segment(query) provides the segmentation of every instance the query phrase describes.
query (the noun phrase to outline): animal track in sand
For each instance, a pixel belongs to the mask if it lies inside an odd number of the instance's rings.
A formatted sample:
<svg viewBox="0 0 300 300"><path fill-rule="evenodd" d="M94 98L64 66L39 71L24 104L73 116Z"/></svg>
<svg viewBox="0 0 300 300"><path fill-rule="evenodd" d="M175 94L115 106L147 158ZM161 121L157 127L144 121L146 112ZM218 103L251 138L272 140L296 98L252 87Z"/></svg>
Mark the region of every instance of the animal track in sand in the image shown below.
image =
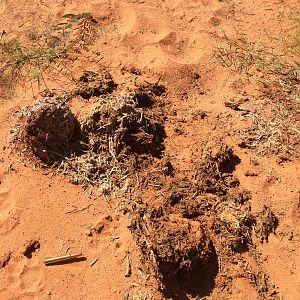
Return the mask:
<svg viewBox="0 0 300 300"><path fill-rule="evenodd" d="M21 270L17 275L17 276L19 280L19 287L25 292L33 293L37 291L39 291L43 288L45 279L45 275L43 271L42 266L38 265L26 266L28 265L23 265Z"/></svg>
<svg viewBox="0 0 300 300"><path fill-rule="evenodd" d="M0 3L0 14L5 12L7 5L6 1L7 2L6 0L1 0Z"/></svg>
<svg viewBox="0 0 300 300"><path fill-rule="evenodd" d="M165 5L168 9L173 10L180 10L178 9L185 10L189 10L196 11L203 10L203 7L212 6L212 0L192 0L194 1L179 0L173 1L175 0L166 0L165 3Z"/></svg>
<svg viewBox="0 0 300 300"><path fill-rule="evenodd" d="M8 219L15 206L15 200L10 195L11 185L11 181L8 177L8 176L4 174L0 174L0 222Z"/></svg>
<svg viewBox="0 0 300 300"><path fill-rule="evenodd" d="M134 32L137 26L137 13L133 8L127 7L125 6L124 8L120 8L120 16L119 27L118 25L119 30L118 30L122 37L130 33Z"/></svg>
<svg viewBox="0 0 300 300"><path fill-rule="evenodd" d="M157 13L158 7L149 8L153 13L144 15L142 11L132 6L129 6L120 11L120 21L118 22L119 34L120 37L118 50L121 54L124 49L129 49L132 54L137 55L135 60L139 65L146 66L150 65L153 67L171 62L178 62L184 64L190 64L199 63L202 59L206 49L207 41L210 39L209 32L202 28L210 19L216 8L209 10L208 16L199 20L193 24L188 22L185 27L177 28L176 23L170 24L165 22L163 15L167 13L164 9L160 9L161 17ZM196 9L202 12L206 11L202 6ZM187 13L186 19L190 19L190 13ZM177 5L184 5L181 2ZM122 60L126 60L125 56Z"/></svg>

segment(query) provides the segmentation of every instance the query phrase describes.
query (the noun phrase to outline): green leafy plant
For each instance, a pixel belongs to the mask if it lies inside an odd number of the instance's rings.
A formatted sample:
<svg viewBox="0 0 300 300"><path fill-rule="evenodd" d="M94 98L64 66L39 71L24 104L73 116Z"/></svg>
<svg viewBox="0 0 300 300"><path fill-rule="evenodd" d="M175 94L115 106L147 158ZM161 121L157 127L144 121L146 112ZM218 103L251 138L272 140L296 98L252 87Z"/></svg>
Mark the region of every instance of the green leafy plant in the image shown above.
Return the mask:
<svg viewBox="0 0 300 300"><path fill-rule="evenodd" d="M81 13L79 14L67 14L62 17L62 21L54 25L46 32L35 32L30 34L27 41L22 43L17 39L7 40L5 33L2 33L0 39L0 84L2 92L0 96L11 96L15 86L20 80L29 79L31 83L35 82L39 85L44 79L43 73L51 67L55 61L64 59L68 54L73 49L79 44L83 48L92 43L96 37L96 29L94 25L97 23L92 17L90 13Z"/></svg>

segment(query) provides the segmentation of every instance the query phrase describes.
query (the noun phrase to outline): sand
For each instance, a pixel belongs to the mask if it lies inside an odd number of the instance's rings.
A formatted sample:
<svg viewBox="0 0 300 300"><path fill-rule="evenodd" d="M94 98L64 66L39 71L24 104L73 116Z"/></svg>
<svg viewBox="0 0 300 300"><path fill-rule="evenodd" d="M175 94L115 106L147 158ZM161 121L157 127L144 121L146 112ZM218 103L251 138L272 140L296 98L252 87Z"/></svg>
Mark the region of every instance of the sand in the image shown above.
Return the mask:
<svg viewBox="0 0 300 300"><path fill-rule="evenodd" d="M96 20L99 32L97 38L86 49L81 48L60 63L47 70L39 84L25 76L13 88L13 92L7 92L11 79L1 82L0 119L0 299L53 299L57 300L96 299L122 299L136 291L135 299L163 299L156 278L147 279L142 267L142 255L129 229L130 216L121 214L116 208L119 200L124 198L119 192L116 197L88 195L80 186L71 183L68 176L53 174L53 169L35 167L12 150L10 129L16 122L16 111L42 98L40 92L47 88L71 91L75 87L71 77L77 78L85 70L97 70L101 67L111 73L120 90L158 81L165 86L167 92L154 98L165 103L165 152L171 159L175 172L181 173L192 168L199 159L204 145L225 142L241 160L234 172L242 187L252 193L251 206L254 213L260 211L266 203L280 220L275 234L271 234L265 243L255 242L259 263L247 252L234 257L235 265L246 264L254 273L260 271L268 275L268 283L276 286L274 295L259 292L259 288L240 270L229 268L230 264L219 262L219 270L213 285L201 295L207 299L283 299L295 300L300 298L300 199L299 188L300 161L296 154L286 161L282 161L275 155L257 156L254 150L239 147L239 137L235 131L238 126L245 126L240 114L223 104L226 100L239 99L246 94L250 98L258 94L255 80L246 80L238 89L233 86L242 75L220 65L213 57L217 47L224 45L224 32L231 36L240 31L257 43L269 43L269 38L279 36L283 29L290 29L290 14L299 8L299 1L179 0L120 0L94 0L86 1L64 0L2 0L0 4L0 31L6 39L14 38L26 44L30 34L49 29L51 25L60 23L64 14L88 12ZM97 101L96 97L86 100L75 97L70 104L73 111L80 119L86 115ZM45 267L44 258L69 254L82 253L85 259L71 263ZM156 206L161 203L154 191L140 188L139 192L148 204ZM29 259L23 253L31 241L39 241L39 246ZM197 295L193 294L181 296L171 294L170 299L196 299ZM129 250L132 270L131 276L125 276L128 266L127 254ZM230 280L223 283L221 274L225 273ZM141 176L152 173L150 166ZM279 15L287 17L280 22ZM169 185L168 178L162 184ZM102 230L90 230L100 226Z"/></svg>

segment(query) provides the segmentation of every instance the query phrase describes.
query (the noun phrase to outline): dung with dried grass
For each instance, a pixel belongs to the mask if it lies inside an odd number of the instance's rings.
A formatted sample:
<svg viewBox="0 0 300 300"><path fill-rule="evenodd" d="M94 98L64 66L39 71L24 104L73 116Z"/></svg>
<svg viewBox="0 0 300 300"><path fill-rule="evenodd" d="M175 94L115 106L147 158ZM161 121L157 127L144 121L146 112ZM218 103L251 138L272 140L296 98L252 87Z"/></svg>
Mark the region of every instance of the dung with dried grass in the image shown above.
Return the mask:
<svg viewBox="0 0 300 300"><path fill-rule="evenodd" d="M268 242L268 238L271 233L275 233L275 231L278 225L278 219L269 207L265 206L261 209L263 210L256 214L254 229L254 231L257 237L261 243L266 242Z"/></svg>
<svg viewBox="0 0 300 300"><path fill-rule="evenodd" d="M104 151L110 152L114 156L128 155L132 153L139 155L148 154L159 157L164 149L163 143L165 136L162 120L159 116L155 115L151 110L144 109L139 107L135 95L120 94L118 95L109 95L100 98L100 104L94 108L90 115L86 118L82 124L82 132L89 138L89 146L93 152L98 153Z"/></svg>
<svg viewBox="0 0 300 300"><path fill-rule="evenodd" d="M94 107L89 115L81 121L81 136L80 146L82 154L70 157L59 166L59 171L70 175L74 183L80 184L87 188L90 187L95 191L107 193L115 188L126 188L129 178L145 164L156 157L160 157L164 149L164 141L165 135L163 123L163 119L160 115L153 112L151 108L140 108L135 93L130 94L117 94L100 96L98 104Z"/></svg>
<svg viewBox="0 0 300 300"><path fill-rule="evenodd" d="M178 279L182 280L182 284L195 272L200 270L214 259L214 250L204 227L197 221L184 218L179 213L170 214L165 211L163 207L157 209L151 208L144 204L141 204L134 218L131 220L130 229L136 241L140 248L144 258L144 266L161 281L163 291L169 290L171 286L178 282Z"/></svg>
<svg viewBox="0 0 300 300"><path fill-rule="evenodd" d="M63 160L74 152L80 136L80 126L79 122L68 106L64 102L53 97L45 97L42 101L38 101L32 106L27 107L18 112L19 122L12 130L13 135L12 144L17 152L27 155L32 158L37 157L39 161L47 165L51 165Z"/></svg>
<svg viewBox="0 0 300 300"><path fill-rule="evenodd" d="M19 122L13 129L13 145L19 153L22 153L47 165L55 167L57 172L69 175L72 182L81 185L94 194L105 194L117 188L122 188L126 189L130 176L154 158L162 156L164 148L164 141L165 135L162 116L150 107L140 107L140 99L135 92L128 94L106 94L98 97L98 103L87 116L78 121L66 102L57 97L47 97L31 106L23 109L18 113Z"/></svg>
<svg viewBox="0 0 300 300"><path fill-rule="evenodd" d="M241 188L238 181L233 174L236 166L240 161L231 148L225 145L217 147L209 147L203 150L203 159L190 174L182 177L176 172L168 186L163 186L159 191L160 196L163 200L161 205L152 207L141 201L137 201L132 205L130 229L143 255L145 270L160 280L164 294L171 297L180 294L184 297L188 295L197 296L204 296L210 294L220 267L219 262L233 263L234 259L243 253L255 248L255 243L266 241L269 235L275 232L274 222L278 219L268 207L256 214L251 213L251 196L250 192ZM253 240L254 235L259 238Z"/></svg>

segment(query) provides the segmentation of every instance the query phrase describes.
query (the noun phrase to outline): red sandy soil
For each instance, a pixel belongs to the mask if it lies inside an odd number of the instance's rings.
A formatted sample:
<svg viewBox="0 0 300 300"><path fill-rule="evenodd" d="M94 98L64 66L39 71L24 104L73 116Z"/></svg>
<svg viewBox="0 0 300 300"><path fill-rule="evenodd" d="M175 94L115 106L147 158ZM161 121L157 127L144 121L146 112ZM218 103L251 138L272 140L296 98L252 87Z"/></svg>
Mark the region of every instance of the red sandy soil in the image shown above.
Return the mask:
<svg viewBox="0 0 300 300"><path fill-rule="evenodd" d="M120 87L143 81L156 82L161 75L161 83L167 87L170 111L166 112L170 115L166 123L166 152L177 170L190 169L204 142L224 140L241 160L234 173L242 186L252 192L251 206L254 212L261 210L264 204L268 205L280 219L276 234L270 234L268 243L258 244L263 268L282 299L292 300L300 298L300 198L299 190L300 162L297 158L280 164L275 156L255 157L260 165L254 167L251 162L255 154L250 150L239 148L233 130L241 120L232 109L224 106L224 102L243 93L256 94L255 85L247 84L238 91L231 86L238 76L212 60L214 49L223 43L222 30L229 34L239 30L247 34L249 39L259 42L266 42L269 36L277 37L283 26L278 20L279 14L287 16L299 6L299 1L205 0L147 0L143 1L133 0L93 0L87 1L65 0L0 0L0 33L3 29L8 37L15 37L21 40L29 33L58 22L63 14L89 12L103 27L103 32L93 45L73 60L64 62L74 76L86 69L96 69L100 65L108 70ZM33 103L46 86L26 83L17 85L13 97L0 99L0 257L2 262L9 256L5 265L0 270L0 299L73 299L123 299L129 289L139 288L139 251L128 228L129 220L111 207L108 199L88 197L81 187L72 185L67 177L52 174L51 170L35 169L29 164L23 165L18 156L9 147L10 129L15 121L14 112L19 108ZM232 295L224 295L218 284L205 299L262 299L246 278L232 276ZM86 260L73 263L46 267L42 261L47 257L82 252ZM48 88L69 88L72 84L60 73L53 70L44 76ZM32 254L32 258L24 257L23 252L30 240L40 241L40 248ZM79 115L89 111L94 99L87 104L79 101L72 103L74 109ZM87 236L88 229L99 222L105 226L101 233ZM131 251L132 275L125 278L127 265L126 251ZM193 117L193 112L204 111L208 114L204 119ZM138 76L128 72L133 67L140 69L142 75ZM244 176L247 171L257 172L258 176ZM185 133L179 135L173 130L179 127ZM98 258L97 262L91 267L91 262ZM74 212L75 208L84 210ZM140 295L140 299L149 299Z"/></svg>

